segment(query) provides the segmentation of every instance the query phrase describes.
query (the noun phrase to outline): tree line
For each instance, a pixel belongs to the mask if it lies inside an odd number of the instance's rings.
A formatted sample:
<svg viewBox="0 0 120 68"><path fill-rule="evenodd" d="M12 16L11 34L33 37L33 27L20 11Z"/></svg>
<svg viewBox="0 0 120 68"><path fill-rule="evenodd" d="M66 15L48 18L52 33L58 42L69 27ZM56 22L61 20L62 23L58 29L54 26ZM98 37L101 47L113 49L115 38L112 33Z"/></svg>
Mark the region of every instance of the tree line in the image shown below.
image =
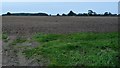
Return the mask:
<svg viewBox="0 0 120 68"><path fill-rule="evenodd" d="M2 16L117 16L119 15L120 17L120 14L116 15L118 14L113 14L110 12L106 12L103 14L98 14L95 12L91 10L88 10L88 13L82 13L76 14L75 12L71 11L67 14L64 14L64 13L61 15L60 14L52 15L51 14L49 15L46 13L13 13L7 12L7 14L3 14Z"/></svg>

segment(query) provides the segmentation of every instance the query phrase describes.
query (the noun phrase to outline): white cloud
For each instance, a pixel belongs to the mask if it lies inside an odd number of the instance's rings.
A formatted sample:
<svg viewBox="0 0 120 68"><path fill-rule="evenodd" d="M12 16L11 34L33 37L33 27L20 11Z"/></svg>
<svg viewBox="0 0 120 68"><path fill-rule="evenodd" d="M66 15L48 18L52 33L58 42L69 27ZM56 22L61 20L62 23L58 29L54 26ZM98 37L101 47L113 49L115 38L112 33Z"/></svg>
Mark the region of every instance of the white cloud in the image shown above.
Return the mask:
<svg viewBox="0 0 120 68"><path fill-rule="evenodd" d="M2 0L2 2L119 2L119 0Z"/></svg>

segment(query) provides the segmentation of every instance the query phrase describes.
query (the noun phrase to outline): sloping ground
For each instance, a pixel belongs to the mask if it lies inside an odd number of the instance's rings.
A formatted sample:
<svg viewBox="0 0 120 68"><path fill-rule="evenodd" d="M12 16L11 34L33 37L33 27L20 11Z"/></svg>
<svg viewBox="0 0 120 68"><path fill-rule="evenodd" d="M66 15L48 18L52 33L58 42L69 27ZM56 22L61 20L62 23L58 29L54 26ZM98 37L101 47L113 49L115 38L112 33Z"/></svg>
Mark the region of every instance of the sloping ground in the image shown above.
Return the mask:
<svg viewBox="0 0 120 68"><path fill-rule="evenodd" d="M113 32L117 31L118 27L118 18L116 17L96 17L98 16L94 17L95 16L91 17L50 17L44 16L46 17L36 16L3 16L3 24L2 22L3 26L3 32L7 32L7 33L12 35L15 34L32 34L37 32L52 33L65 33L82 32Z"/></svg>

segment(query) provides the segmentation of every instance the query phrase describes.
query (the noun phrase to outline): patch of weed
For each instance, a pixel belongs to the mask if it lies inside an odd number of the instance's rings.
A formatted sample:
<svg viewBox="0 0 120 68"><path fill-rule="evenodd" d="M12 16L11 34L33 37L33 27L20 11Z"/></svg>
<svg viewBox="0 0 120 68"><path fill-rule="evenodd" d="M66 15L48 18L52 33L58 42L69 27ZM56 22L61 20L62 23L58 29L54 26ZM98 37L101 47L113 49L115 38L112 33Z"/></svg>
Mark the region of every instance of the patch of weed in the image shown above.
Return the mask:
<svg viewBox="0 0 120 68"><path fill-rule="evenodd" d="M2 35L2 39L4 42L8 42L9 38L8 40L8 36L7 33L3 33Z"/></svg>
<svg viewBox="0 0 120 68"><path fill-rule="evenodd" d="M33 38L39 42L47 42L51 41L56 40L61 37L61 35L53 34L46 34L40 33L36 35L33 37Z"/></svg>
<svg viewBox="0 0 120 68"><path fill-rule="evenodd" d="M18 37L10 44L15 45L18 43L22 43L26 42L26 39L21 37Z"/></svg>

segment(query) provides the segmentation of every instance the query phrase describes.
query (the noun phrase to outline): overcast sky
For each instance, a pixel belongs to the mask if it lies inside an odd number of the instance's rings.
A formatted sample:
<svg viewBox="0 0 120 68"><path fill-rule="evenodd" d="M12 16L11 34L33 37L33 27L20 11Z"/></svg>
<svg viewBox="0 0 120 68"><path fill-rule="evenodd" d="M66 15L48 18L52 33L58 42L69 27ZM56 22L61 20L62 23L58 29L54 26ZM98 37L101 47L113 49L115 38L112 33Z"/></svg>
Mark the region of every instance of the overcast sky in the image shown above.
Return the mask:
<svg viewBox="0 0 120 68"><path fill-rule="evenodd" d="M118 2L4 2L3 4L2 2L2 6L3 10L2 8L2 13L12 12L13 13L17 13L15 12L20 13L29 13L34 12L32 13L37 12L44 12L50 14L55 14L60 13L58 14L67 13L71 10L77 13L82 13L86 12L85 13L89 10L92 10L98 13L110 12L113 13L118 13Z"/></svg>

